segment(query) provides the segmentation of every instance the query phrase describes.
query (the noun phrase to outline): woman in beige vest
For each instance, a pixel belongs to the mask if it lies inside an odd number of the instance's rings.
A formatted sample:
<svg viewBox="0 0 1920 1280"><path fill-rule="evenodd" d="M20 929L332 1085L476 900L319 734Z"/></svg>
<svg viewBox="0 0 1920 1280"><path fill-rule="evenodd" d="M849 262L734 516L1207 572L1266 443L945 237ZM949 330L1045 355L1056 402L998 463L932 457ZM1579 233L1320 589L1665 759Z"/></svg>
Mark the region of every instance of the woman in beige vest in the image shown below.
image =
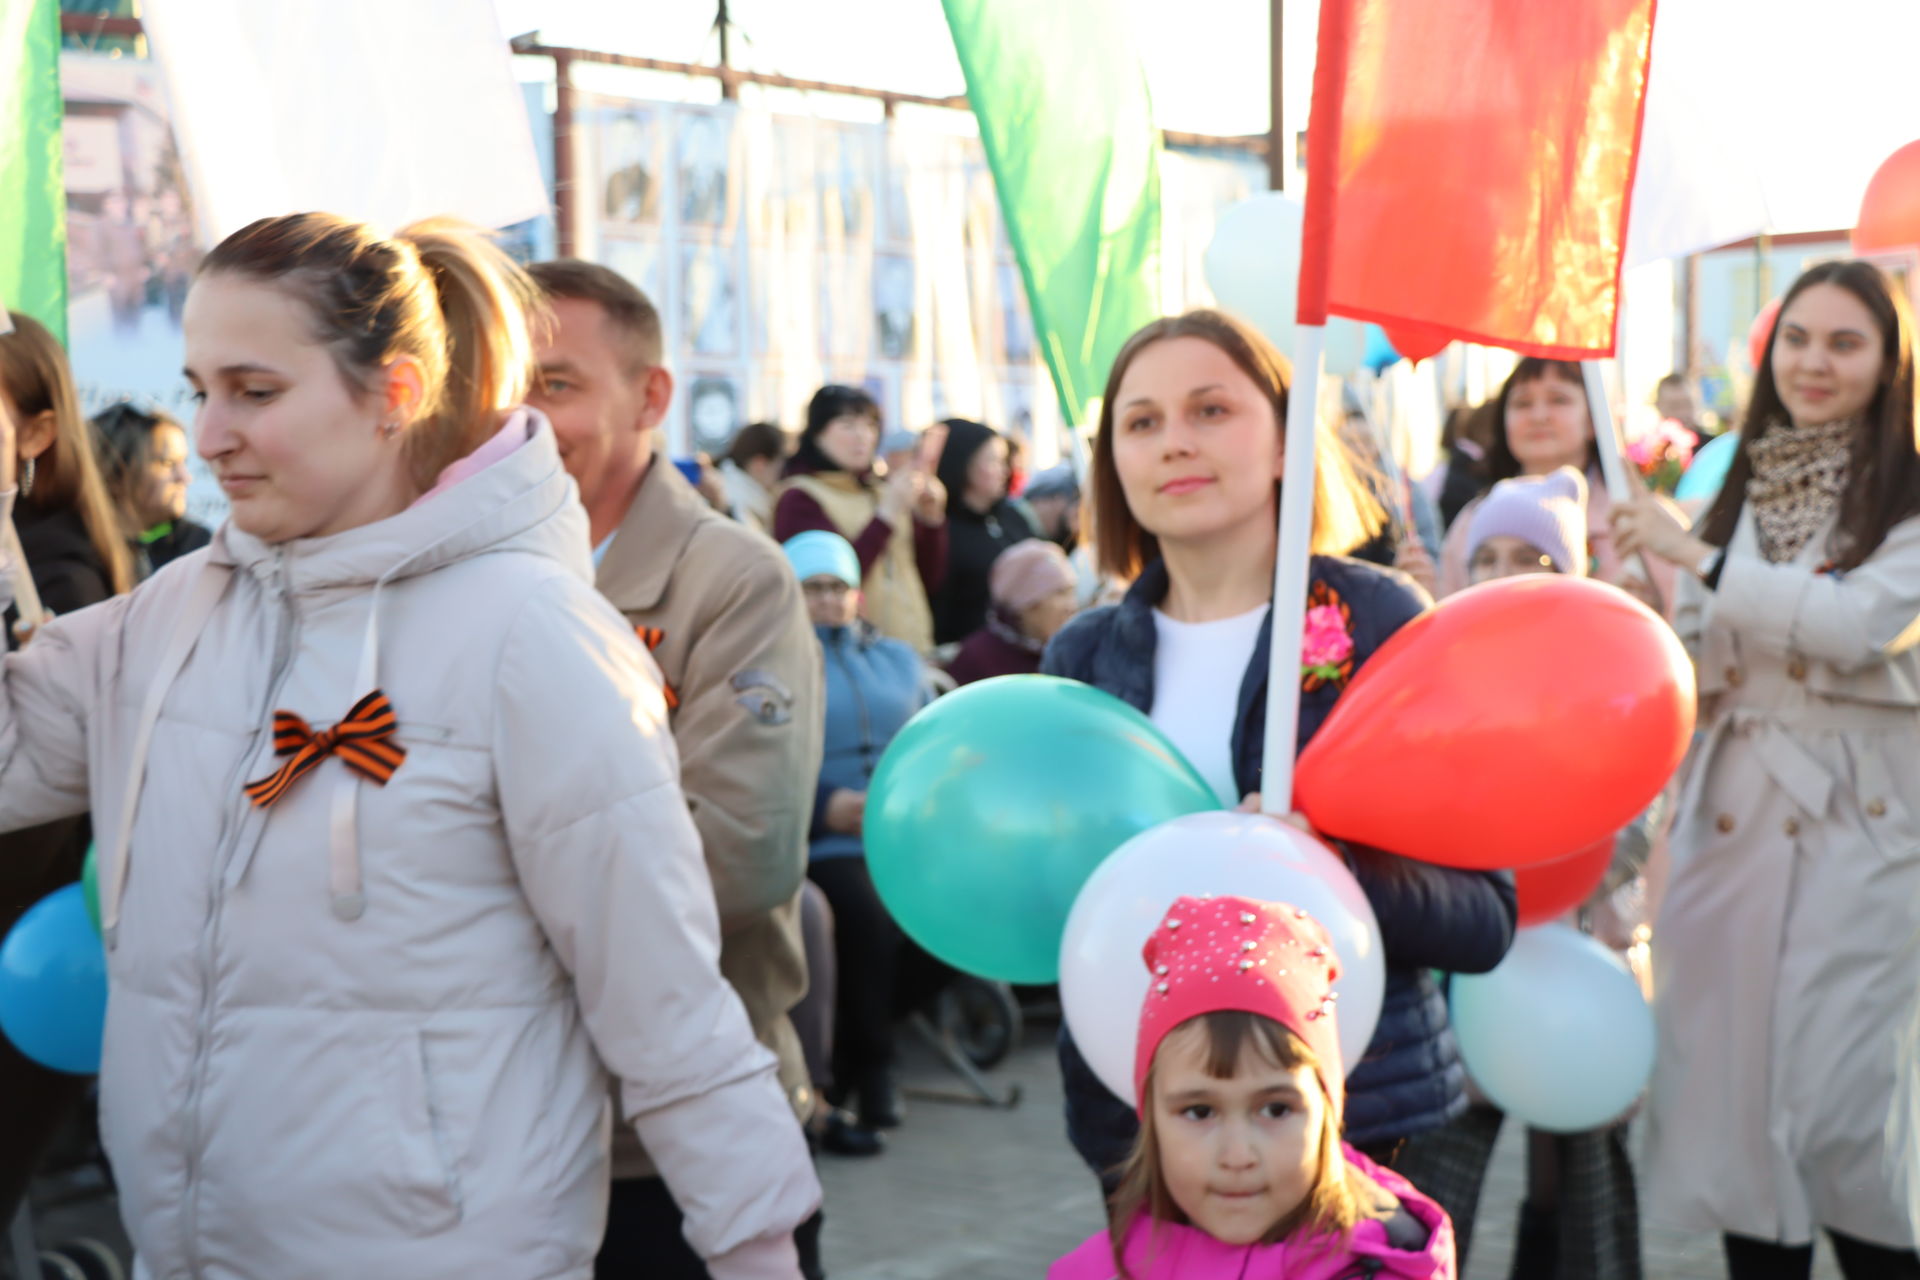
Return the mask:
<svg viewBox="0 0 1920 1280"><path fill-rule="evenodd" d="M867 620L881 633L903 641L924 654L934 646L929 591L937 590L945 576L947 559L946 492L938 479L923 465L897 469L883 481L872 472L881 429L879 406L864 389L829 385L817 392L809 406L807 424L778 493L773 522L773 538L782 542L810 529L843 535L854 547L861 565Z"/></svg>

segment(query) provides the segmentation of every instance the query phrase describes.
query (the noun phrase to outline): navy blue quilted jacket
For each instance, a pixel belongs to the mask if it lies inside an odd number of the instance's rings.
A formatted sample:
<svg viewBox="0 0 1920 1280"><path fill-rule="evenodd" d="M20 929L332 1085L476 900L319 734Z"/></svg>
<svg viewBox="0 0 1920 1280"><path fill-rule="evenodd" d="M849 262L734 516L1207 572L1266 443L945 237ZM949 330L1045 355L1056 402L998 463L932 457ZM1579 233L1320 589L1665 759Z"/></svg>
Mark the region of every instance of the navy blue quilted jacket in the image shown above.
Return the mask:
<svg viewBox="0 0 1920 1280"><path fill-rule="evenodd" d="M1382 1015L1367 1054L1348 1076L1345 1137L1357 1145L1384 1144L1441 1126L1465 1109L1465 1075L1448 1021L1445 998L1431 971L1482 973L1500 963L1513 939L1517 912L1511 874L1464 871L1421 863L1369 849L1348 848L1349 860L1378 917L1388 966ZM1043 658L1042 672L1090 683L1146 713L1151 711L1156 637L1153 610L1168 588L1166 569L1158 561L1148 566L1120 604L1086 612L1056 635ZM1329 586L1350 608L1356 669L1394 632L1426 607L1425 594L1399 574L1352 560L1315 556L1310 580ZM1138 1126L1134 1108L1099 1084L1063 1027L1060 1044L1069 1136L1087 1164L1103 1175L1126 1157ZM1262 629L1241 689L1232 741L1238 786L1243 794L1260 791L1271 618ZM1301 695L1298 745L1303 748L1324 722L1339 694L1330 684ZM1390 803L1392 778L1382 777L1382 803Z"/></svg>

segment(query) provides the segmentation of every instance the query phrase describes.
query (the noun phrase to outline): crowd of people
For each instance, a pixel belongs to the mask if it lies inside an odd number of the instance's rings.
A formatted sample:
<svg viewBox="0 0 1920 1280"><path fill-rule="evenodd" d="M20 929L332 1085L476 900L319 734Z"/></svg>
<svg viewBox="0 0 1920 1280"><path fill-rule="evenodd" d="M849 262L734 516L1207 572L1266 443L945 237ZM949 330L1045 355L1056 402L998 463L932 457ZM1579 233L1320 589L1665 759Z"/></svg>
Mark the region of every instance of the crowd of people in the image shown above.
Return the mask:
<svg viewBox="0 0 1920 1280"><path fill-rule="evenodd" d="M909 430L857 386L822 386L797 430L746 424L718 462L675 467L660 438L677 390L655 304L619 273L575 259L518 267L468 227L430 221L390 237L322 213L264 219L227 238L200 265L184 304L185 368L199 407L191 427L132 403L84 419L58 342L22 314L0 341L0 510L10 511L8 649L0 691L0 927L66 882L95 843L111 988L98 1117L128 1230L151 1275L425 1275L820 1277L823 1213L810 1154L878 1158L905 1116L894 1066L894 1025L951 976L894 923L865 863L868 788L891 740L922 707L972 681L1037 673L1089 683L1147 714L1228 808L1259 811L1272 646L1271 604L1291 367L1265 338L1230 315L1198 310L1141 328L1113 360L1087 464L1022 474L1018 440L966 418ZM1673 627L1695 662L1701 701L1696 746L1664 797L1617 839L1614 866L1571 920L1619 950L1652 942L1660 1044L1637 1171L1623 1116L1587 1134L1531 1133L1514 1277L1638 1280L1642 1196L1723 1242L1733 1280L1807 1276L1816 1233L1829 1234L1848 1279L1919 1277L1900 1114L1920 1114L1920 474L1911 314L1886 274L1858 261L1811 268L1785 296L1725 486L1700 512L1651 491L1611 498L1579 365L1525 358L1489 403L1456 414L1442 471L1414 486L1385 466L1357 403L1317 430L1309 598L1339 611L1353 642L1336 678L1302 676L1298 748L1316 735L1356 670L1438 598L1518 574L1588 576L1633 594ZM1377 918L1388 970L1378 1030L1358 1062L1341 1061L1324 939L1304 914L1230 898L1172 904L1146 960L1165 976L1143 1011L1134 1096L1112 1093L1061 1029L1067 1135L1112 1208L1057 1276L1451 1276L1464 1266L1501 1112L1474 1090L1448 1022L1448 976L1495 969L1519 927L1514 876L1341 847ZM88 1088L0 1046L4 1213ZM218 477L232 514L217 532L185 519L189 443ZM1211 976L1203 931L1277 949Z"/></svg>

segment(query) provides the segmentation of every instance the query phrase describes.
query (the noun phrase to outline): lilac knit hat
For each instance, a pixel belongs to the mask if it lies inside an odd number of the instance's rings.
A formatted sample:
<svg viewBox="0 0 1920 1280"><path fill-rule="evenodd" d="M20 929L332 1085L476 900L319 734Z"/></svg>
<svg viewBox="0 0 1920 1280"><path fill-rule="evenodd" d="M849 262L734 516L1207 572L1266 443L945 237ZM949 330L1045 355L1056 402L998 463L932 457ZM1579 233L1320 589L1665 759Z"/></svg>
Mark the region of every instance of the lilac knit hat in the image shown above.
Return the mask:
<svg viewBox="0 0 1920 1280"><path fill-rule="evenodd" d="M1514 537L1541 549L1563 575L1586 576L1588 571L1587 516L1588 488L1584 477L1572 467L1562 467L1546 476L1514 478L1498 482L1474 512L1469 528L1467 554L1469 561L1486 538L1502 535Z"/></svg>

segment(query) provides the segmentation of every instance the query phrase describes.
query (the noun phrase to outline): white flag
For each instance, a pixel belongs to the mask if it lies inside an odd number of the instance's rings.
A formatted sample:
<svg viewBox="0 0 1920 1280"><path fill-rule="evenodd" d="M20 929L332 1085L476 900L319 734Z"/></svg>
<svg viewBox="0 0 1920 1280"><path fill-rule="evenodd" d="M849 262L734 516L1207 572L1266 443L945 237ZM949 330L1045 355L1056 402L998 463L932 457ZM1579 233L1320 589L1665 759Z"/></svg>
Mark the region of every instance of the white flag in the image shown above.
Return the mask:
<svg viewBox="0 0 1920 1280"><path fill-rule="evenodd" d="M322 209L367 222L388 233L420 217L450 213L487 227L503 227L541 214L548 206L523 97L512 72L509 50L490 0L329 0L328 4L262 3L258 0L148 0L142 17L155 57L167 76L181 146L210 243L263 216Z"/></svg>
<svg viewBox="0 0 1920 1280"><path fill-rule="evenodd" d="M1755 235L1852 229L1871 174L1896 148L1920 137L1920 101L1912 90L1911 52L1920 46L1920 4L1865 0L1828 0L1817 7L1798 0L1659 0L1655 21L1641 150L1633 193L1626 261L1630 265L1696 252Z"/></svg>

